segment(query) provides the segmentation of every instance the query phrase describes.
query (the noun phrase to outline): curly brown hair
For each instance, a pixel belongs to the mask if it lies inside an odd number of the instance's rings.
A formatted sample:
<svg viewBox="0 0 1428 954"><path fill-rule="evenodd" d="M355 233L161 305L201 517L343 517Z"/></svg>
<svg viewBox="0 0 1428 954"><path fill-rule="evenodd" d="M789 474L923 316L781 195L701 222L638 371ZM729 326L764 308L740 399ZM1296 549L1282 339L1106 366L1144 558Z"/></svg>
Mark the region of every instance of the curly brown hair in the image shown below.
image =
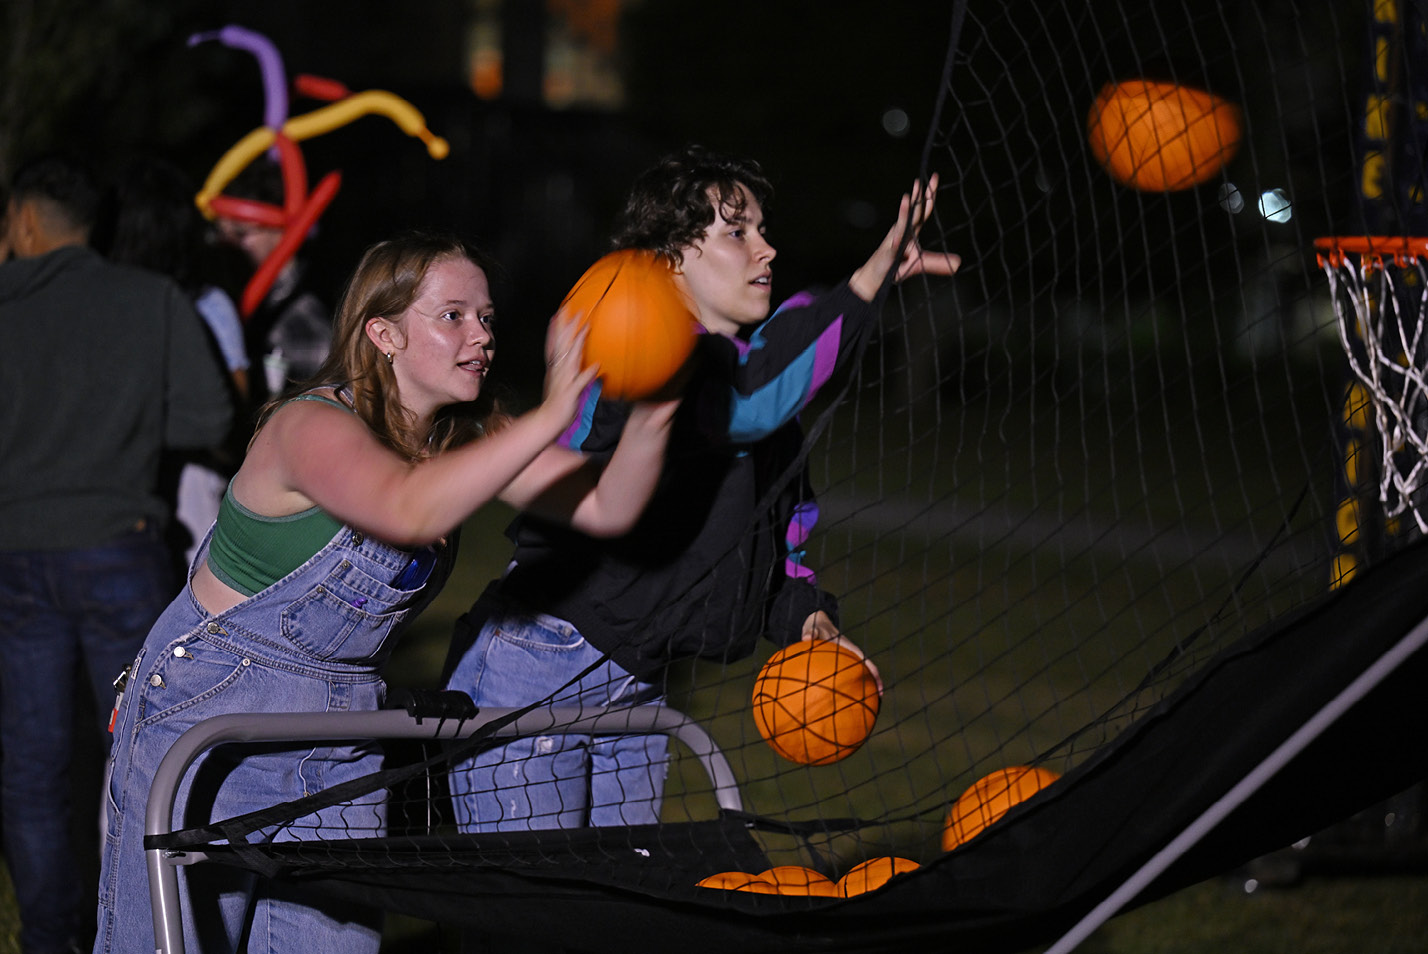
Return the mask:
<svg viewBox="0 0 1428 954"><path fill-rule="evenodd" d="M742 185L766 213L773 196L773 189L757 161L726 156L694 144L679 153L668 155L636 178L611 238L614 250L630 248L654 251L676 266L682 262L683 251L700 239L713 222L716 207L730 220L743 212L746 199L738 187Z"/></svg>

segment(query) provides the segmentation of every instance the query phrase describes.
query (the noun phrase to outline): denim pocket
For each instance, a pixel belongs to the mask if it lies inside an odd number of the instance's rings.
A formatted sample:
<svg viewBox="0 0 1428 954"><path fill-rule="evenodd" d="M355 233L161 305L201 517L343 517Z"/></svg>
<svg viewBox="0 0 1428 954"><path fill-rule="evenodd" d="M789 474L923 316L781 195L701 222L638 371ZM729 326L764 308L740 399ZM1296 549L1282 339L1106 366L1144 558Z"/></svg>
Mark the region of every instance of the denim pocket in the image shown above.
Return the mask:
<svg viewBox="0 0 1428 954"><path fill-rule="evenodd" d="M540 700L561 689L604 655L586 641L582 634L568 623L546 617L505 616L490 619L451 680L452 687L466 689L479 706L521 706Z"/></svg>
<svg viewBox="0 0 1428 954"><path fill-rule="evenodd" d="M281 615L281 632L285 639L315 659L359 663L379 657L396 623L404 617L402 610L414 592L394 588L370 576L345 559L320 583L284 608Z"/></svg>
<svg viewBox="0 0 1428 954"><path fill-rule="evenodd" d="M488 624L494 639L537 652L546 652L559 654L577 651L586 646L586 640L574 626L561 620L541 615L531 616L510 615L496 617Z"/></svg>
<svg viewBox="0 0 1428 954"><path fill-rule="evenodd" d="M111 746L106 760L103 791L105 795L108 812L102 820L106 836L118 837L117 821L122 818L123 800L122 795L130 759L130 740L135 714L139 707L138 679L135 675L144 667L148 650L143 648L132 662L122 695L117 695L111 730Z"/></svg>
<svg viewBox="0 0 1428 954"><path fill-rule="evenodd" d="M172 643L154 657L151 665L137 669L137 680L131 676L130 691L138 694L135 704L135 733L210 701L234 685L251 666L250 659L197 639ZM206 717L233 711L261 711L264 707L259 700L250 700L247 705L236 699L231 707L206 707L202 714Z"/></svg>

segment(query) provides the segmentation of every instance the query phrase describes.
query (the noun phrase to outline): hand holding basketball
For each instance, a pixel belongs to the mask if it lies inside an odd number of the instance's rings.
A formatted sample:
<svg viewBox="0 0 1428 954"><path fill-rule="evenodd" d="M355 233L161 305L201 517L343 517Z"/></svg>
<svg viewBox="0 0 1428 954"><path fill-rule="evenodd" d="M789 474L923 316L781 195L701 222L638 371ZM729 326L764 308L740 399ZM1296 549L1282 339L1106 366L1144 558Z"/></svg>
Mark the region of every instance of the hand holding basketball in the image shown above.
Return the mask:
<svg viewBox="0 0 1428 954"><path fill-rule="evenodd" d="M597 369L583 366L582 356L587 332L580 322L560 312L551 321L547 331L545 350L547 370L543 386L543 402L573 416L577 409L581 393L594 378Z"/></svg>
<svg viewBox="0 0 1428 954"><path fill-rule="evenodd" d="M802 631L802 639L806 641L814 639L832 641L862 659L876 683L878 694L881 698L884 688L880 673L877 667L858 646L842 634L837 625L825 611L817 610L806 619Z"/></svg>
<svg viewBox="0 0 1428 954"><path fill-rule="evenodd" d="M785 647L770 658L756 678L753 695L753 715L760 734L777 753L793 762L810 765L830 764L848 756L862 744L873 728L880 702L880 689L876 677L861 656L833 640L807 640Z"/></svg>
<svg viewBox="0 0 1428 954"><path fill-rule="evenodd" d="M586 331L583 350L585 366L597 368L604 395L618 399L641 400L662 390L686 363L694 347L697 324L665 261L649 251L625 249L601 257L577 282L563 301L561 311L576 318Z"/></svg>

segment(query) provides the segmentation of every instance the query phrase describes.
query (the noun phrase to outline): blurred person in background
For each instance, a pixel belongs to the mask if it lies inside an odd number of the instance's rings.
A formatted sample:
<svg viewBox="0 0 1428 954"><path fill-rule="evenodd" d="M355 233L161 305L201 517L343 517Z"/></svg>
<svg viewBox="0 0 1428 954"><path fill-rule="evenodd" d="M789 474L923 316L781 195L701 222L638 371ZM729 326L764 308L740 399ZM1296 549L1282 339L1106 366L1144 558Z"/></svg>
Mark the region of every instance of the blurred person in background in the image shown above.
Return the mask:
<svg viewBox="0 0 1428 954"><path fill-rule="evenodd" d="M245 339L251 368L250 388L255 408L280 395L291 386L314 376L327 357L332 331L330 309L306 282L305 265L299 255L293 255L281 269L265 297L245 323ZM278 246L284 234L281 228L219 216L216 223L220 237L243 252L255 272ZM224 191L224 195L284 207L284 186L280 168L268 160L258 160L238 174Z"/></svg>
<svg viewBox="0 0 1428 954"><path fill-rule="evenodd" d="M106 242L109 259L171 276L190 297L229 374L236 407L248 407L250 362L245 346L243 325L232 296L221 286L216 259L217 249L193 200L196 188L180 168L162 159L144 158L129 163L121 173L115 191L112 222ZM166 457L162 473L164 491L175 506L170 539L185 568L190 563L200 541L214 521L227 484L242 458L241 441L234 440L197 451L173 452Z"/></svg>
<svg viewBox="0 0 1428 954"><path fill-rule="evenodd" d="M135 655L151 625L179 587L163 532L169 509L157 490L160 455L165 447L208 447L223 440L233 411L226 379L188 297L170 278L108 261L88 245L103 193L91 171L80 160L50 155L17 170L7 205L4 240L14 259L0 265L0 322L8 341L0 356L0 708L0 806L4 819L3 851L14 885L21 919L20 944L25 954L52 954L86 947L82 876L73 836L75 821L96 818L97 802L72 805L71 775L80 673L85 671L102 733L114 703L113 681Z"/></svg>

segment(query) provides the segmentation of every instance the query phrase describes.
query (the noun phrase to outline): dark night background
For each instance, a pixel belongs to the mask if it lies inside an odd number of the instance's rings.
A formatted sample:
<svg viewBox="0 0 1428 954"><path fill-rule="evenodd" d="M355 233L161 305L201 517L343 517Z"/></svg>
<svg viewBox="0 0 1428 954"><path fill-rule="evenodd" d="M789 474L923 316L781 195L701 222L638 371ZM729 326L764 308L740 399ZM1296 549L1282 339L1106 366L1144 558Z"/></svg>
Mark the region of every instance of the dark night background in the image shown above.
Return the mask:
<svg viewBox="0 0 1428 954"><path fill-rule="evenodd" d="M945 186L923 244L964 253L964 269L932 293L937 335L908 323L906 352L874 352L868 363L926 360L943 430L920 435L966 503L1038 513L1150 512L1160 438L1195 461L1178 476L1203 519L1238 501L1194 498L1202 463L1207 486L1238 487L1239 438L1270 455L1310 435L1284 458L1291 479L1302 460L1327 461L1328 429L1310 415L1333 415L1325 380L1338 387L1338 339L1325 338L1314 236L1367 233L1372 217L1356 198L1370 0L973 2L931 156ZM760 159L777 189L768 224L777 249L774 300L842 278L874 248L919 169L943 78L954 0L333 0L3 0L0 4L0 184L26 159L52 149L80 150L106 169L142 153L173 159L199 184L228 149L263 122L263 85L254 57L214 42L189 47L190 34L235 24L266 34L283 54L288 79L303 72L405 97L453 150L440 162L383 116L370 116L302 144L310 183L341 169L343 187L304 250L314 288L331 306L364 247L406 226L453 227L491 250L503 267L494 288L502 325L495 381L524 399L536 396L545 321L579 275L598 257L629 182L658 156L691 141ZM1085 112L1106 80L1135 75L1170 77L1220 93L1244 108L1244 140L1223 177L1250 200L1244 212L1227 212L1214 184L1167 194L1138 194L1114 184L1086 153ZM617 104L554 106L542 95L553 34L605 37L624 94ZM1060 625L1068 604L1061 577L1019 557L998 569L997 549L967 560L979 593L1032 593L1010 612L994 606L987 629L1028 616ZM497 96L475 93L469 47L472 27L499 14L504 86ZM882 404L868 404L867 448L837 450L895 484L900 453L883 454ZM1221 431L1158 404L1162 389L1204 398ZM1293 222L1272 222L1255 213L1254 197L1274 188L1293 198ZM1313 925L1309 901L1274 939L1283 952ZM1286 375L1283 404L1263 394L1254 373ZM1171 926L1219 923L1225 900L1216 895L1213 916L1194 911ZM1255 390L1255 404L1214 404L1233 385ZM1117 597L1119 582L1072 603L1083 609ZM1281 473L1266 466L1249 478L1279 485ZM1181 486L1168 479L1161 489L1182 509ZM888 132L885 117L904 111L907 127ZM323 104L294 98L291 116ZM1275 331L1262 353L1253 328ZM1271 950L1236 936L1239 950Z"/></svg>
<svg viewBox="0 0 1428 954"><path fill-rule="evenodd" d="M576 278L599 254L625 189L636 173L664 152L693 141L763 161L777 191L770 218L771 237L780 253L774 294L778 300L811 283L836 281L862 260L891 221L897 198L914 177L940 81L951 5L891 0L878 4L874 31L866 3L733 0L709 7L668 0L561 2L448 0L202 3L191 0L109 0L103 2L7 0L0 54L6 79L0 97L0 176L7 180L17 163L51 148L80 149L107 168L136 153L160 154L179 163L198 182L240 137L263 123L263 94L258 62L251 54L213 42L187 46L188 35L233 23L266 34L281 52L288 78L304 72L339 80L354 91L385 88L410 101L453 148L440 162L383 116L369 116L302 144L311 185L330 169L342 170L342 189L304 249L316 290L332 303L364 246L404 226L455 227L493 251L507 273L495 292L504 319L500 376L508 387L532 383L544 321ZM541 102L542 50L551 29L571 25L614 31L614 59L625 90L621 108L551 108ZM478 98L470 81L466 34L479 6L500 12L505 85L497 99ZM910 124L899 138L883 130L882 115L892 107L906 111ZM288 114L297 115L324 104L293 97Z"/></svg>
<svg viewBox="0 0 1428 954"><path fill-rule="evenodd" d="M355 0L346 3L171 0L5 0L0 15L0 182L27 157L55 147L80 148L110 167L139 152L164 154L201 183L220 156L263 121L262 77L253 55L213 42L188 47L190 34L234 23L266 34L283 54L287 74L331 77L354 91L385 88L409 100L453 149L441 162L383 116L369 116L302 144L311 184L332 168L342 170L343 188L304 250L317 291L332 303L363 248L403 226L454 227L492 250L506 272L495 283L502 330L498 384L519 391L536 387L544 322L580 273L598 256L631 178L663 153L692 141L760 159L777 189L768 224L776 249L775 300L814 284L835 282L861 262L891 222L898 196L917 174L933 122L930 168L943 175L944 195L924 244L964 254L955 310L965 315L1018 289L1047 288L1105 313L1119 290L1151 297L1212 282L1186 274L1185 262L1231 279L1246 253L1283 262L1302 281L1313 277L1312 237L1366 231L1355 197L1353 105L1365 48L1364 0L1327 0L1303 17L1297 0L1265 0L1221 9L1176 3L971 4L943 114L935 119L955 3L923 0L730 0L702 6L676 0ZM1170 77L1223 94L1246 110L1245 142L1226 174L1245 196L1281 187L1294 201L1295 222L1276 226L1253 214L1225 216L1210 188L1158 195L1133 194L1111 182L1087 154L1083 117L1104 81L1127 75ZM624 95L602 106L551 106L541 90L564 66L553 52L558 35L601 47ZM505 83L498 93L475 94L470 36L482 24L497 33ZM896 109L907 123L890 135L883 122ZM294 97L290 116L323 105ZM1265 25L1294 21L1293 33Z"/></svg>

